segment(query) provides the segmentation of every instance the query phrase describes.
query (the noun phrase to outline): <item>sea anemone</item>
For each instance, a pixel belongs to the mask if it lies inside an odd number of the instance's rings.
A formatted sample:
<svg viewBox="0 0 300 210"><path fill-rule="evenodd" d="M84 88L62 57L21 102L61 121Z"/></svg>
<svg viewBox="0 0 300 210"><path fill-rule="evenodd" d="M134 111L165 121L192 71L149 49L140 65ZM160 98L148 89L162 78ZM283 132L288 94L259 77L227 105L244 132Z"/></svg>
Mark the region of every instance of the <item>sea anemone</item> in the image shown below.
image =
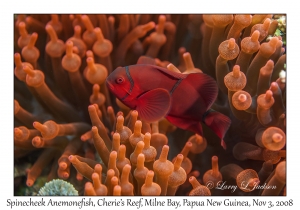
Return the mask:
<svg viewBox="0 0 300 210"><path fill-rule="evenodd" d="M31 187L39 176L48 176L48 181L58 178L71 182L81 195L282 195L286 181L285 173L286 133L286 83L285 74L286 68L285 15L259 14L194 15L176 14L159 15L155 14L95 14L81 15L55 14L31 15L19 14L14 16L14 76L14 159L15 167L26 164L32 165L18 177L20 185L15 187L15 195L19 195L22 187ZM218 86L218 96L212 105L213 109L229 117L232 123L224 138L221 139L203 123L204 136L178 128L163 118L158 121L150 123L141 118L137 110L131 110L109 91L104 82L108 75L120 66L134 65L147 56L149 63L162 67L169 71L185 74L206 74L213 78ZM226 182L240 187L236 192L218 190L207 183ZM277 192L255 190L255 185L263 185L263 182L274 184L280 183ZM243 182L250 182L249 188L243 188ZM183 97L181 103L191 99Z"/></svg>
<svg viewBox="0 0 300 210"><path fill-rule="evenodd" d="M75 189L73 185L63 180L58 179L54 179L49 182L48 182L41 188L40 189L38 193L39 196L74 196L78 195L78 191Z"/></svg>

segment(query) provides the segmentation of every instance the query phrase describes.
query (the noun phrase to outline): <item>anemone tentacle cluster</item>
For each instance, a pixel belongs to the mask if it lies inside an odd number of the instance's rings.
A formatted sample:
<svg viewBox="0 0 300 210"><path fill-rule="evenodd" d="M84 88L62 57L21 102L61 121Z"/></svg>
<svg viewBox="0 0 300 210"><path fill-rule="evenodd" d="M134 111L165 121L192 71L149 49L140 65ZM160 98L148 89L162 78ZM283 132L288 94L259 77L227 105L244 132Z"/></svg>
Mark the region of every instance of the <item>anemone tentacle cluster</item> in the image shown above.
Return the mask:
<svg viewBox="0 0 300 210"><path fill-rule="evenodd" d="M180 14L159 15L155 14L90 14L86 15L74 14L35 14L31 15L19 14L14 16L14 76L14 153L15 175L15 195L25 195L24 189L38 189L48 180L55 190L64 182L55 180L60 179L71 183L72 195L213 195L281 195L285 194L286 172L286 65L285 15L274 14L194 14L190 15ZM165 119L150 123L141 118L137 110L131 110L111 93L105 84L106 78L119 66L135 65L141 56L146 56L156 65L171 71L184 74L207 74L215 80L219 89L217 98L212 105L213 109L229 117L232 123L222 142L214 132L203 125L204 136L176 127ZM239 187L236 191L215 189L222 182ZM41 188L39 195L65 195L70 194ZM277 188L275 190L256 187L265 185ZM39 180L44 180L42 185Z"/></svg>

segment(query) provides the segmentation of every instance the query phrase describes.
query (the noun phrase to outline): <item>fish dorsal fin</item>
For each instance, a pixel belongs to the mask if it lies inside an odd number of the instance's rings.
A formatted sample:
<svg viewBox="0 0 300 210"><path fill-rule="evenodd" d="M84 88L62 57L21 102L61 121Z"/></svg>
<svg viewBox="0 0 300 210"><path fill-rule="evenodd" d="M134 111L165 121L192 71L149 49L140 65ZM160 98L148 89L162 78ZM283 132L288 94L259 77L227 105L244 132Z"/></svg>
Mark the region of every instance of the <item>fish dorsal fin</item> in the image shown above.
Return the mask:
<svg viewBox="0 0 300 210"><path fill-rule="evenodd" d="M167 114L170 108L171 102L171 98L169 92L166 90L161 88L157 88L149 91L143 94L138 98L136 110L138 111L139 116L143 119L148 122L152 122L160 120L163 117Z"/></svg>
<svg viewBox="0 0 300 210"><path fill-rule="evenodd" d="M189 73L185 80L194 87L198 92L202 98L205 104L206 110L208 110L214 102L216 99L218 92L218 88L215 80L211 77L203 73L191 73L190 75Z"/></svg>
<svg viewBox="0 0 300 210"><path fill-rule="evenodd" d="M150 66L154 69L152 70L157 70L165 74L177 79L183 79L187 77L187 74L178 73L167 69L162 67L157 66L154 64L150 64L149 62L151 62L152 61L147 61L148 58L149 59L153 59L145 56L141 56L139 59L137 64L136 65L141 67ZM147 62L148 62L149 63L145 63Z"/></svg>
<svg viewBox="0 0 300 210"><path fill-rule="evenodd" d="M156 66L155 67L155 68L163 73L167 74L177 79L183 79L187 77L187 76L186 74L178 73L162 67Z"/></svg>
<svg viewBox="0 0 300 210"><path fill-rule="evenodd" d="M137 62L137 64L144 64L155 65L155 60L153 58L146 56L140 56Z"/></svg>

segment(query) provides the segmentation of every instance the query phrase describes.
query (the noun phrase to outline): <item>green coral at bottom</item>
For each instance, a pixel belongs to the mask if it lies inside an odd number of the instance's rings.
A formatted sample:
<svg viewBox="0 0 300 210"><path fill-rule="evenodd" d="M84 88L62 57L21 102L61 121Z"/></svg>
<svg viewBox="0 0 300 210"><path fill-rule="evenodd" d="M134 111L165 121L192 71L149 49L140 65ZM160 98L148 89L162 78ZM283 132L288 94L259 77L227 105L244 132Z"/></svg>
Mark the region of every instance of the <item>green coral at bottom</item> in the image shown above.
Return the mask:
<svg viewBox="0 0 300 210"><path fill-rule="evenodd" d="M78 191L75 189L73 185L63 180L59 179L55 179L47 183L39 190L38 195L41 196L76 196L78 195Z"/></svg>

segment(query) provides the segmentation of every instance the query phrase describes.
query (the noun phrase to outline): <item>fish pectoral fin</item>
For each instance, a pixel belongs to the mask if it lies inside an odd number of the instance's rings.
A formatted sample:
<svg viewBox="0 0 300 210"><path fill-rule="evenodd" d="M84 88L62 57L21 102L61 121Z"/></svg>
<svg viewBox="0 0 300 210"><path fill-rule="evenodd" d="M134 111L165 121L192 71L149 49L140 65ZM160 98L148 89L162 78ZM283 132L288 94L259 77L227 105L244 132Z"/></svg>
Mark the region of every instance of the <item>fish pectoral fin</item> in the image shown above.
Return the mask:
<svg viewBox="0 0 300 210"><path fill-rule="evenodd" d="M152 122L160 120L163 117L167 114L170 108L171 104L171 97L168 91L164 89L160 88L158 88L149 91L141 95L137 100L137 105L136 109L138 112L139 116L143 119L148 122Z"/></svg>

